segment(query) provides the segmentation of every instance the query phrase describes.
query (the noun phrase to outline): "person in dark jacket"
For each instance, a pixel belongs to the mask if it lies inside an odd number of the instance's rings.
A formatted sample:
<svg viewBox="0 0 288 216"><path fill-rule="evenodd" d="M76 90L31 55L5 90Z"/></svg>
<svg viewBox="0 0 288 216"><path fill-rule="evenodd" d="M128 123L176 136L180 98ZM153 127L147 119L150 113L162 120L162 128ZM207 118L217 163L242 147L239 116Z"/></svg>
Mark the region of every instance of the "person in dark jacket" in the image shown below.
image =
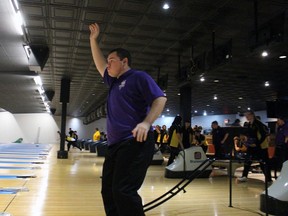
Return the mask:
<svg viewBox="0 0 288 216"><path fill-rule="evenodd" d="M211 125L212 129L212 141L214 146L215 152L215 157L216 159L220 159L224 158L224 146L225 142L227 139L229 135L223 128L219 126L217 121L213 121Z"/></svg>
<svg viewBox="0 0 288 216"><path fill-rule="evenodd" d="M239 183L240 182L245 182L249 179L247 179L248 175L252 162L253 158L255 160L259 160L261 169L267 179L268 183L272 182L271 174L271 170L269 161L268 150L268 139L269 131L268 127L261 122L258 118L256 118L255 114L253 111L249 111L245 113L245 116L248 122L247 128L249 129L248 136L248 138L255 140L255 144L252 144L248 146L247 151L247 158L245 162L244 169L242 175L242 177L238 178Z"/></svg>
<svg viewBox="0 0 288 216"><path fill-rule="evenodd" d="M170 128L169 129L169 134L168 143L170 147L170 155L167 166L174 162L175 157L179 154L180 149L184 149L182 141L181 128L182 117L180 116L176 116Z"/></svg>
<svg viewBox="0 0 288 216"><path fill-rule="evenodd" d="M288 121L284 118L283 117L279 117L277 120L277 130L275 142L276 144L275 155L277 162L277 167L280 171L283 163L287 160L288 160Z"/></svg>

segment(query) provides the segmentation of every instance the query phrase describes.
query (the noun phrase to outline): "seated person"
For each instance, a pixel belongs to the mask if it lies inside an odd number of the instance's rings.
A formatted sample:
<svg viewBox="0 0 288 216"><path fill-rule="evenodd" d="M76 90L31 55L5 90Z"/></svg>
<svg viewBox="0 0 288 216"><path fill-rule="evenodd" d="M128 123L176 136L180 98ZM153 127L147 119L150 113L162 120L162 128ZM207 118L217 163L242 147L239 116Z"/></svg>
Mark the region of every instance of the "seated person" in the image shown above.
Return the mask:
<svg viewBox="0 0 288 216"><path fill-rule="evenodd" d="M234 140L234 150L235 148L234 154L235 158L241 159L245 159L247 155L247 148L250 147L256 147L255 140L251 138L247 138L249 137L244 133L241 133L239 136L235 136L233 140Z"/></svg>
<svg viewBox="0 0 288 216"><path fill-rule="evenodd" d="M208 144L206 140L205 135L201 134L201 130L197 129L196 131L195 129L195 134L193 138L192 145L194 145L201 146L205 154L206 154L208 148Z"/></svg>

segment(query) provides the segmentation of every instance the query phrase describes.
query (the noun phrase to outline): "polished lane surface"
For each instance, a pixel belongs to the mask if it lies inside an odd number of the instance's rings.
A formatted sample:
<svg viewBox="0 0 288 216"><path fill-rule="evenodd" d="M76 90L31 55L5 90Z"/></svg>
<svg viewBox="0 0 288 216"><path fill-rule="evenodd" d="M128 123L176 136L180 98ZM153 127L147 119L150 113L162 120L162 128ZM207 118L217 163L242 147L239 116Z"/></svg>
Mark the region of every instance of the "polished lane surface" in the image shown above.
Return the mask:
<svg viewBox="0 0 288 216"><path fill-rule="evenodd" d="M103 161L103 157L97 157L95 153L85 152L81 152L77 149L70 150L68 159L57 159L57 153L59 146L55 145L47 157L45 164L41 165L41 168L34 171L37 178L16 180L0 180L1 187L7 185L11 186L11 181L15 187L17 186L24 186L28 188L30 192L20 192L14 195L1 195L0 206L0 211L8 212L14 216L77 216L105 216L100 192L101 188L101 174ZM146 213L146 215L161 216L212 216L220 216L266 215L259 210L259 196L264 189L263 174L250 174L248 183L238 183L236 179L233 179L233 208L228 207L229 203L229 179L225 170L214 169L210 178L201 179L197 179L187 186L185 194L181 192L164 204ZM181 180L177 179L170 179L164 178L165 165L154 165L149 168L145 181L139 192L143 198L143 203L147 203L166 192ZM235 172L237 176L242 175L239 170ZM16 170L11 170L12 174Z"/></svg>

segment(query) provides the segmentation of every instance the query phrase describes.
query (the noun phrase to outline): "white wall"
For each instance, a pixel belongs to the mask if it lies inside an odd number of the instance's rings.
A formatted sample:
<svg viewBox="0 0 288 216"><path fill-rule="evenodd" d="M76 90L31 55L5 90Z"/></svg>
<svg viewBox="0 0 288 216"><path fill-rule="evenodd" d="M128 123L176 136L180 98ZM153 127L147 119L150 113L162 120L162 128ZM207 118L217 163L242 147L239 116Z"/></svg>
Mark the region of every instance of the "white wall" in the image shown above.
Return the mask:
<svg viewBox="0 0 288 216"><path fill-rule="evenodd" d="M7 143L16 141L19 138L23 138L23 142L28 143L59 143L60 141L59 134L56 132L61 130L61 116L53 116L47 113L35 114L12 114L9 112L0 112L0 143ZM106 132L106 119L103 118L88 125L83 125L82 118L77 118L67 117L66 122L66 134L68 134L69 127L76 130L80 139L85 139L92 138L96 127L98 127L100 131Z"/></svg>
<svg viewBox="0 0 288 216"><path fill-rule="evenodd" d="M12 114L8 112L0 112L0 143L13 142L19 138L24 138L23 142L30 143L59 143L60 139L57 132L61 127L61 116L52 116L46 113L40 114ZM66 134L68 134L68 129L71 128L78 132L79 139L92 139L92 137L96 127L101 131L106 132L106 118L100 119L88 125L83 125L82 118L77 118L67 117L66 122ZM242 124L246 121L245 117L241 117L237 115L215 115L213 116L197 116L192 118L192 126L197 125L201 126L205 129L210 129L212 121L217 120L220 126L225 126L224 121L225 119L229 119L232 124L236 118L239 118ZM158 118L153 125L166 125L169 129L175 117L166 117L164 118ZM261 121L265 123L277 120L275 119L268 119L266 116L266 111L260 111L255 114L261 117Z"/></svg>
<svg viewBox="0 0 288 216"><path fill-rule="evenodd" d="M106 118L102 118L98 120L87 125L84 125L83 122L83 118L77 118L67 117L66 122L66 131L67 135L68 133L69 128L70 128L75 131L76 129L79 139L92 139L93 135L95 131L95 128L99 128L100 131L102 132L102 131L106 133L107 129L106 128ZM59 116L57 117L55 117L55 119L59 128L61 128L61 117Z"/></svg>
<svg viewBox="0 0 288 216"><path fill-rule="evenodd" d="M5 142L3 143L9 142L13 142L17 140L19 138L23 138L24 140L28 140L27 139L14 116L14 115L8 112L0 112L0 143Z"/></svg>
<svg viewBox="0 0 288 216"><path fill-rule="evenodd" d="M229 119L231 124L236 119L236 115L235 114L233 115L222 115L204 116L200 116L192 117L191 122L192 127L196 125L204 127L202 128L204 129L211 128L211 122L217 120L220 126L225 126L224 121L225 119ZM171 125L175 117L166 117L162 118L159 118L155 121L153 125L161 125L159 126L166 125L168 129Z"/></svg>
<svg viewBox="0 0 288 216"><path fill-rule="evenodd" d="M235 113L234 115L214 115L200 116L196 116L192 118L192 128L195 125L202 126L203 129L209 129L211 128L211 124L213 121L217 121L219 125L219 126L224 127L225 125L224 121L227 120L229 120L229 123L233 123L236 118L236 117Z"/></svg>
<svg viewBox="0 0 288 216"><path fill-rule="evenodd" d="M229 120L229 123L232 124L236 119L240 119L242 125L246 122L246 118L244 116L240 116L237 114L232 114L230 115L214 115L202 116L198 116L192 117L191 122L192 128L196 125L201 126L205 129L209 129L211 128L211 124L213 121L217 121L219 125L223 127L227 125L225 125L225 120ZM155 121L153 125L158 125L162 126L164 123L168 129L171 125L174 119L174 117L166 117L164 118L159 118ZM260 116L262 122L266 124L268 123L266 122L272 122L277 120L278 119L271 118L267 118L267 116L266 111L257 111L255 112L256 116Z"/></svg>
<svg viewBox="0 0 288 216"><path fill-rule="evenodd" d="M39 114L16 114L14 115L16 120L17 121L19 126L22 130L24 135L26 136L27 142L38 143L55 143L58 139L59 141L59 136L57 133L58 129L57 125L55 121L51 115L47 113L41 113Z"/></svg>
<svg viewBox="0 0 288 216"><path fill-rule="evenodd" d="M23 142L32 143L55 143L59 137L57 133L58 129L57 125L51 115L45 113L43 114L12 114L8 112L0 112L0 142L13 142L19 138L23 138Z"/></svg>
<svg viewBox="0 0 288 216"><path fill-rule="evenodd" d="M166 117L162 118L163 117L156 119L153 125L154 126L158 125L163 126L161 125L166 125L167 129L170 127L175 117Z"/></svg>

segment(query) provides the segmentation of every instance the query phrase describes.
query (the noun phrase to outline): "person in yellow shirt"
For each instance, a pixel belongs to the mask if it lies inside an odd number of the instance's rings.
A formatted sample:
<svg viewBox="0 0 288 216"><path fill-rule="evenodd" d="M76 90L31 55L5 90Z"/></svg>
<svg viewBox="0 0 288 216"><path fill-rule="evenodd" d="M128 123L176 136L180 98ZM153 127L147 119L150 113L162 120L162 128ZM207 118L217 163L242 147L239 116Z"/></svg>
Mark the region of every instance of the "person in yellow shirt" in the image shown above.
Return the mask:
<svg viewBox="0 0 288 216"><path fill-rule="evenodd" d="M93 142L101 141L100 140L101 135L99 129L97 128L96 127L95 132L93 135Z"/></svg>
<svg viewBox="0 0 288 216"><path fill-rule="evenodd" d="M174 160L179 153L181 148L182 151L184 149L182 141L181 128L182 117L178 116L176 116L170 128L169 129L169 136L168 141L170 148L170 156L167 165L169 165L174 162Z"/></svg>

